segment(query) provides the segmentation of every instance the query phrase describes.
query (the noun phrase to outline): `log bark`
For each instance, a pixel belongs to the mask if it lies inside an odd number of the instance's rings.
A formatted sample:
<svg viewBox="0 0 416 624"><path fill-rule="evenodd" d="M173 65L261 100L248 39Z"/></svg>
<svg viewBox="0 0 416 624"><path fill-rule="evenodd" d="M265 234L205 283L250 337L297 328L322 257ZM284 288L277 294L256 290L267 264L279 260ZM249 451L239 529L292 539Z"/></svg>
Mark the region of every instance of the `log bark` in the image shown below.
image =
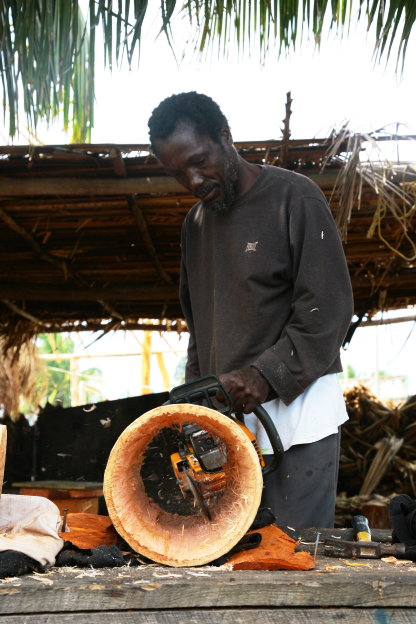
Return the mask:
<svg viewBox="0 0 416 624"><path fill-rule="evenodd" d="M159 563L172 566L193 566L208 563L227 553L241 538L251 526L260 504L262 489L262 475L258 457L250 440L237 424L227 417L212 409L190 404L177 404L158 407L141 416L122 433L111 452L104 476L104 493L110 517L117 531L135 551ZM221 439L227 448L227 461L224 467L226 478L226 487L220 499L210 507L213 520L208 520L197 508L193 514L170 513L151 497L145 487L141 471L149 447L153 448L156 436L167 428L178 427L184 423L194 423ZM166 474L158 474L153 477L162 481L173 477Z"/></svg>

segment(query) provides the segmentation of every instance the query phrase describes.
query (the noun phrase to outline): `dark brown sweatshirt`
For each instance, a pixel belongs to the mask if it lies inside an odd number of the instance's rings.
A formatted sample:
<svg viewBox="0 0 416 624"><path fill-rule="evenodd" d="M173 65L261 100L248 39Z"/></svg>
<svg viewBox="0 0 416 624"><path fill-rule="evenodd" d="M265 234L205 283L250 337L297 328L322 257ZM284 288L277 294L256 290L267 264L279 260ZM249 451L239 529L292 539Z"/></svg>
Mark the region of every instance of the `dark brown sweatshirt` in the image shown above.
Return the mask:
<svg viewBox="0 0 416 624"><path fill-rule="evenodd" d="M260 175L248 192L238 198L227 213L214 214L208 211L198 202L187 215L182 228L182 259L180 293L181 303L190 332L186 379L190 380L208 374L220 374L253 365L261 372L284 403L289 404L320 376L342 371L339 354L340 348L352 317L352 291L344 254L337 230L324 196L318 187L306 177L277 167L264 166Z"/></svg>

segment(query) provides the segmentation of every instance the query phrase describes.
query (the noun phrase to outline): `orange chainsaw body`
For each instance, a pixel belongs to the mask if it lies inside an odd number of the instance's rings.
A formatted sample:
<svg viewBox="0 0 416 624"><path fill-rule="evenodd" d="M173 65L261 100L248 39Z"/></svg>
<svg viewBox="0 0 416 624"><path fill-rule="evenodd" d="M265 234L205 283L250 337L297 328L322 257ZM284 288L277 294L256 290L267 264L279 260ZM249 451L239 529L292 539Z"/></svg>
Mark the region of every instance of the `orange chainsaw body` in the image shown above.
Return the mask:
<svg viewBox="0 0 416 624"><path fill-rule="evenodd" d="M203 500L207 500L223 492L226 485L226 477L225 472L222 467L226 460L226 449L222 453L222 461L215 466L208 469L204 468L203 457L198 458L197 454L190 440L187 438L185 446L182 450L171 454L171 461L177 483L180 488L184 498L193 498L196 487L200 496ZM245 433L252 443L258 456L261 467L263 468L265 463L256 439L252 432L244 425L236 419L231 418ZM211 440L216 440L209 433L201 430L196 434L200 436L205 434L205 438ZM217 448L222 444L217 438Z"/></svg>

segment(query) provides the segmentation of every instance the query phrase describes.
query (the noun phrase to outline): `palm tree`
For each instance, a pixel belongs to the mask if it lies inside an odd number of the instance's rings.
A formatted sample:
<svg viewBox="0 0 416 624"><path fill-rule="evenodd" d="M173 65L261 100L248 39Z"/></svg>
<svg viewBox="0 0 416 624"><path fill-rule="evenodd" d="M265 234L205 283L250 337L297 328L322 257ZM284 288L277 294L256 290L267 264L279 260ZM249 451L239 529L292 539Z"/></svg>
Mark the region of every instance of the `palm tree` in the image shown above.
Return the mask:
<svg viewBox="0 0 416 624"><path fill-rule="evenodd" d="M103 32L104 62L111 67L120 64L125 58L131 66L135 53L139 50L143 21L150 11L149 0L20 0L0 0L0 72L3 90L3 111L9 123L9 136L16 136L19 111L23 106L30 127L34 130L39 119L49 121L62 114L65 129L72 127L74 142L89 141L94 120L94 75L97 27L102 26ZM165 34L170 42L176 14L183 13L196 34L196 47L202 51L213 45L225 54L230 39L235 39L240 49L256 46L263 58L277 41L278 54L298 46L304 34L312 34L318 46L326 29L337 28L340 32L347 29L352 22L353 10L358 9L358 20L366 20L368 29L374 31L376 59L389 58L393 43L397 43L397 62L403 62L412 28L416 19L416 2L411 0L181 0L161 0L158 11L160 31Z"/></svg>

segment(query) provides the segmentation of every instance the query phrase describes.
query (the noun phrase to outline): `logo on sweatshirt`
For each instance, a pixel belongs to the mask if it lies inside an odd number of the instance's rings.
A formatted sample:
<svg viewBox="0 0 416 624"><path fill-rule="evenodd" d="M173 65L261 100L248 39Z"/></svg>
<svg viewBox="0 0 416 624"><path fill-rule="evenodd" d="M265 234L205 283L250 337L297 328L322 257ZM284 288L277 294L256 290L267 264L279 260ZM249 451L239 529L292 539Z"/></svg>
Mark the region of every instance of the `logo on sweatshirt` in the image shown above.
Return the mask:
<svg viewBox="0 0 416 624"><path fill-rule="evenodd" d="M258 241L254 242L247 242L246 248L245 249L245 253L254 252L258 251L257 250Z"/></svg>

